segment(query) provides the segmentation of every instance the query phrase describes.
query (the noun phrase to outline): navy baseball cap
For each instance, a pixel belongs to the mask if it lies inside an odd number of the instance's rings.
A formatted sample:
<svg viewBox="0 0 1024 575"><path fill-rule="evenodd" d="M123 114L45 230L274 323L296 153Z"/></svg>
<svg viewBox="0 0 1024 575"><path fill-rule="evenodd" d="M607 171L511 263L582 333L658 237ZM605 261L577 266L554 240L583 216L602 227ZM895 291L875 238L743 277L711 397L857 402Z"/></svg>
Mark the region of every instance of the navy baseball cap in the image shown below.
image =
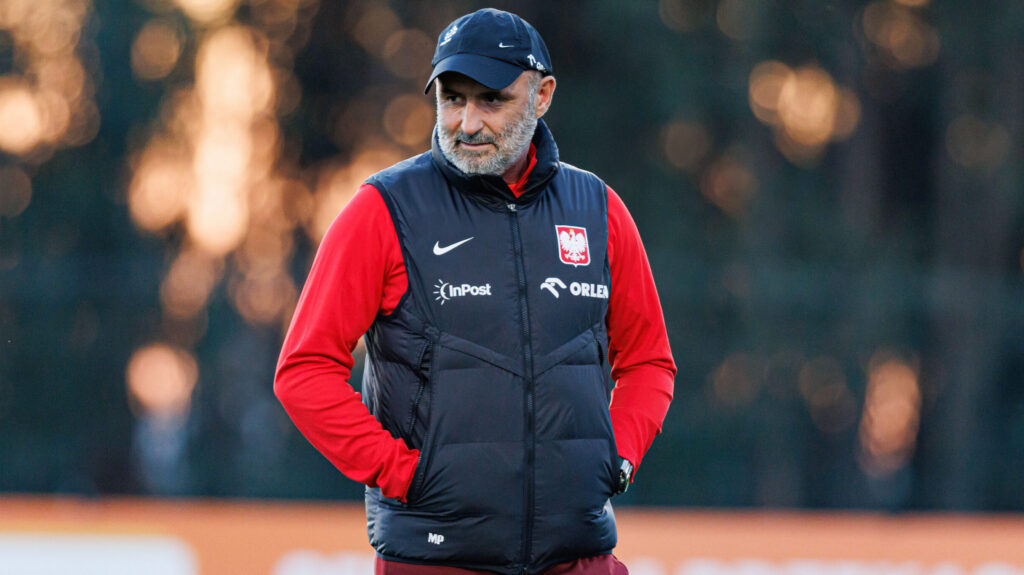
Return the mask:
<svg viewBox="0 0 1024 575"><path fill-rule="evenodd" d="M432 62L433 70L423 92L428 93L432 83L441 74L447 72L460 73L492 89L501 90L513 83L524 70L536 70L545 75L552 74L551 60L547 48L538 32L528 23L518 16L508 12L487 8L460 17L446 27L439 36Z"/></svg>

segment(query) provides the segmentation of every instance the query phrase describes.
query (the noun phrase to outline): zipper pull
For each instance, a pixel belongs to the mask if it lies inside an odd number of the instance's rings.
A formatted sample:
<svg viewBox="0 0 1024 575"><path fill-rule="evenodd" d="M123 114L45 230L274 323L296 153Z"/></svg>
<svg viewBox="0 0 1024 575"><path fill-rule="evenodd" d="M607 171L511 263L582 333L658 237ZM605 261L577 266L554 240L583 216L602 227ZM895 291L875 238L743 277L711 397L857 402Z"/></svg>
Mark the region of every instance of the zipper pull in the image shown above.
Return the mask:
<svg viewBox="0 0 1024 575"><path fill-rule="evenodd" d="M516 204L512 203L508 203L507 206L510 212L514 212L513 213L517 211L517 207Z"/></svg>

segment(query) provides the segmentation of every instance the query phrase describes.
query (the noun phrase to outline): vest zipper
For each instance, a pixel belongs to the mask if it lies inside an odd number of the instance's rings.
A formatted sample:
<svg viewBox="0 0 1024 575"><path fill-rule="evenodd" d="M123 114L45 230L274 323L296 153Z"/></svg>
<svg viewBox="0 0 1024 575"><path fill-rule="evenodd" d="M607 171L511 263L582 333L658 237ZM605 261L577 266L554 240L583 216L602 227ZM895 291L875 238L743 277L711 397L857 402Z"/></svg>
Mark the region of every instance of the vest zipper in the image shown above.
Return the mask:
<svg viewBox="0 0 1024 575"><path fill-rule="evenodd" d="M525 367L524 384L526 429L527 435L525 454L525 469L524 518L522 552L522 573L526 574L532 547L532 532L534 517L534 495L535 430L533 364L527 296L527 288L517 207L515 203L508 203L508 207L513 239L517 275L519 287L519 302L522 328L521 333Z"/></svg>

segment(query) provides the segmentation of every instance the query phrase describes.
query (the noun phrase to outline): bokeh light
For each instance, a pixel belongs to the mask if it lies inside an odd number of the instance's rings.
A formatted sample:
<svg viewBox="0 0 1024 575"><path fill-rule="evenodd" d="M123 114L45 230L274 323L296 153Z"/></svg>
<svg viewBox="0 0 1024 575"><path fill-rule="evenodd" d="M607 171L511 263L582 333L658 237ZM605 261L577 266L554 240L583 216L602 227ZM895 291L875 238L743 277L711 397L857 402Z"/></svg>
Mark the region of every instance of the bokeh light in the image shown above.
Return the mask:
<svg viewBox="0 0 1024 575"><path fill-rule="evenodd" d="M132 405L139 415L144 414L167 417L179 416L188 411L192 392L198 377L198 368L195 358L184 350L164 344L158 343L145 346L136 350L129 361L126 370L127 386Z"/></svg>
<svg viewBox="0 0 1024 575"><path fill-rule="evenodd" d="M290 276L283 270L275 270L274 275L254 274L247 274L230 282L229 289L231 300L242 317L251 324L269 324L284 318L291 309L298 297L298 291Z"/></svg>
<svg viewBox="0 0 1024 575"><path fill-rule="evenodd" d="M210 24L228 19L232 15L239 5L239 0L175 0L178 5L186 15L198 23L206 24Z"/></svg>
<svg viewBox="0 0 1024 575"><path fill-rule="evenodd" d="M1011 138L1007 129L998 123L988 122L972 114L963 114L954 119L947 128L945 138L946 148L951 158L962 167L977 170L991 170L1003 164L1008 156L1011 146Z"/></svg>
<svg viewBox="0 0 1024 575"><path fill-rule="evenodd" d="M708 382L714 398L718 402L727 407L736 408L747 405L756 399L762 383L763 361L753 356L742 353L732 353L710 374Z"/></svg>
<svg viewBox="0 0 1024 575"><path fill-rule="evenodd" d="M659 15L663 23L669 28L677 32L686 33L693 32L708 21L714 11L713 1L709 0L659 0Z"/></svg>
<svg viewBox="0 0 1024 575"><path fill-rule="evenodd" d="M908 0L895 4L884 2L874 2L865 8L861 19L865 36L880 52L886 65L897 70L916 68L927 66L936 61L940 48L940 40L937 32L914 11L905 6L910 5L918 6L924 3L915 4Z"/></svg>
<svg viewBox="0 0 1024 575"><path fill-rule="evenodd" d="M711 134L699 123L687 121L677 121L669 124L663 128L661 136L662 148L669 164L678 169L693 173L697 170L711 149L713 142Z"/></svg>
<svg viewBox="0 0 1024 575"><path fill-rule="evenodd" d="M22 213L29 205L32 193L31 179L23 170L10 166L0 167L0 216L13 218Z"/></svg>
<svg viewBox="0 0 1024 575"><path fill-rule="evenodd" d="M817 160L829 142L845 140L853 134L860 120L860 103L853 91L837 84L825 70L816 66L805 66L793 69L781 62L767 61L756 65L750 75L748 95L751 110L761 122L773 127L776 145L786 158L798 165L808 165Z"/></svg>
<svg viewBox="0 0 1024 575"><path fill-rule="evenodd" d="M434 46L434 41L422 31L414 29L402 29L389 35L384 45L382 53L386 68L393 74L401 78L417 78L422 77L425 81L429 75L431 68L429 59L424 56L432 53Z"/></svg>
<svg viewBox="0 0 1024 575"><path fill-rule="evenodd" d="M369 53L378 57L383 56L386 44L393 34L401 28L401 22L398 17L390 8L378 3L353 3L350 8L354 13L348 20L355 23L350 30L355 41Z"/></svg>
<svg viewBox="0 0 1024 575"><path fill-rule="evenodd" d="M429 139L434 121L434 110L421 94L402 94L391 100L384 112L383 121L385 129L390 137L396 142L409 147L415 147L424 146Z"/></svg>
<svg viewBox="0 0 1024 575"><path fill-rule="evenodd" d="M716 20L719 28L725 35L734 40L743 41L751 39L754 34L758 9L759 0L721 0L716 10Z"/></svg>
<svg viewBox="0 0 1024 575"><path fill-rule="evenodd" d="M178 253L160 287L160 299L164 312L169 316L176 319L191 319L204 310L212 291L220 278L223 266L220 260L212 257L197 249L189 249Z"/></svg>
<svg viewBox="0 0 1024 575"><path fill-rule="evenodd" d="M820 356L809 361L800 368L798 379L799 390L816 427L824 433L833 434L847 430L855 423L857 414L856 401L848 386L842 367L836 359L829 356Z"/></svg>
<svg viewBox="0 0 1024 575"><path fill-rule="evenodd" d="M85 145L96 136L99 126L99 112L93 100L94 80L83 66L81 52L95 53L90 40L83 39L82 30L91 14L93 5L87 0L52 0L45 2L26 0L6 0L0 3L0 46L12 65L0 79L0 151L10 155L14 165L3 169L0 214L11 218L23 212L32 198L30 174L36 171L20 169L18 165L38 165L46 161L61 147ZM89 69L98 76L98 62L92 61Z"/></svg>
<svg viewBox="0 0 1024 575"><path fill-rule="evenodd" d="M30 151L42 138L44 126L41 112L27 83L18 79L8 78L0 78L0 148L13 154L24 154Z"/></svg>
<svg viewBox="0 0 1024 575"><path fill-rule="evenodd" d="M141 78L148 80L164 78L173 71L181 54L182 42L177 31L173 25L163 20L151 20L138 33L132 45L131 54L131 64L134 73Z"/></svg>
<svg viewBox="0 0 1024 575"><path fill-rule="evenodd" d="M831 137L838 100L836 90L829 75L819 68L807 67L797 70L785 80L779 95L777 107L781 122L788 136L800 143L810 147L821 146Z"/></svg>
<svg viewBox="0 0 1024 575"><path fill-rule="evenodd" d="M192 176L187 156L172 143L165 141L154 141L142 154L135 171L128 199L131 216L139 227L152 232L162 230L178 219L185 209L186 201L192 187Z"/></svg>
<svg viewBox="0 0 1024 575"><path fill-rule="evenodd" d="M402 154L393 148L382 147L367 149L359 153L349 165L329 165L322 168L316 187L314 212L307 227L308 234L317 244L321 240L336 216L352 197L367 177L403 159Z"/></svg>
<svg viewBox="0 0 1024 575"><path fill-rule="evenodd" d="M745 213L757 190L758 182L749 165L746 152L740 148L734 147L710 164L703 174L700 181L700 190L706 199L730 216L737 217Z"/></svg>
<svg viewBox="0 0 1024 575"><path fill-rule="evenodd" d="M914 451L920 418L921 398L917 369L912 364L883 349L876 353L869 362L868 384L860 427L860 465L867 474L878 476L888 475L906 465Z"/></svg>
<svg viewBox="0 0 1024 575"><path fill-rule="evenodd" d="M177 0L177 6L203 30L193 54L184 54L180 33L164 20L151 20L136 39L139 63L133 64L139 76L161 77L180 65L181 58L194 57L194 83L180 85L164 102L157 125L141 150L136 150L127 204L137 227L170 238L184 232L178 251L160 287L160 299L167 326L183 326L191 334L202 321L218 284L227 278L227 299L246 321L257 326L285 324L299 294L287 268L293 249L293 234L298 227L309 226L317 208L340 210L344 202L317 201L284 155L285 143L278 117L295 109L302 94L291 72L275 63L287 59L295 45L289 35L299 29L299 11L316 5L312 0L266 0L250 6L256 21L268 27L264 30L238 24L232 17L240 3L233 1ZM393 138L414 144L409 133L422 116L422 108L396 105L391 126Z"/></svg>

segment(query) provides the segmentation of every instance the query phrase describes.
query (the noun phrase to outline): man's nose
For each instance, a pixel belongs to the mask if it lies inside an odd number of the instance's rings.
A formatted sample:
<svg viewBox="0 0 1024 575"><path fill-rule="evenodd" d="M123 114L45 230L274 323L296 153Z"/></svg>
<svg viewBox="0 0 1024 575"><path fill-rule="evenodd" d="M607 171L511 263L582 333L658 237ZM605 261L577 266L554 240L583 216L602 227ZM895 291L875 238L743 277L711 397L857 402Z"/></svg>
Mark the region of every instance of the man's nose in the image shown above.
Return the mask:
<svg viewBox="0 0 1024 575"><path fill-rule="evenodd" d="M463 110L462 127L462 131L469 135L477 134L483 126L481 110L472 102L467 102Z"/></svg>

